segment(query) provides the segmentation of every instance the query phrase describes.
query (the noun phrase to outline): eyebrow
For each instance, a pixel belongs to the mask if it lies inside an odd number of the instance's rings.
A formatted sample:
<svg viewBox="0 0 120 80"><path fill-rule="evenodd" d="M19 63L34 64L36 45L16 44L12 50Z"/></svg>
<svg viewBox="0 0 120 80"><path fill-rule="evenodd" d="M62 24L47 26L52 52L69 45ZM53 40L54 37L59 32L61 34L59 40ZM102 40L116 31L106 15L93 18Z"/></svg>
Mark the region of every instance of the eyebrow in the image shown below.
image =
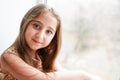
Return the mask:
<svg viewBox="0 0 120 80"><path fill-rule="evenodd" d="M31 21L37 22L39 22L37 23L44 25L40 22L42 21L35 20L33 20ZM50 26L47 27L49 28L53 31L55 32L57 31Z"/></svg>

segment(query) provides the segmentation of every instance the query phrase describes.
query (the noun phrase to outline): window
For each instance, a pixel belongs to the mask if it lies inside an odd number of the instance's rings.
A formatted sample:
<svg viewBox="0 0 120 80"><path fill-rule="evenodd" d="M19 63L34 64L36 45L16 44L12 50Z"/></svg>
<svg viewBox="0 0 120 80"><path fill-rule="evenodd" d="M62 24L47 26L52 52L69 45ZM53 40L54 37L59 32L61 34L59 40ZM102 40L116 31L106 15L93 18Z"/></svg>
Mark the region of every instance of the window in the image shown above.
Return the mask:
<svg viewBox="0 0 120 80"><path fill-rule="evenodd" d="M120 30L120 10L119 5L120 7L120 1L118 0L47 0L47 4L49 4L53 6L58 10L60 14L62 19L63 37L63 42L61 54L62 58L60 56L59 60L64 64L62 65L70 69L80 69L88 71L99 75L105 79L106 80L118 80L120 72L120 68L119 70L120 64L120 53L119 55L120 49L120 36L119 38ZM63 57L64 55L64 59Z"/></svg>

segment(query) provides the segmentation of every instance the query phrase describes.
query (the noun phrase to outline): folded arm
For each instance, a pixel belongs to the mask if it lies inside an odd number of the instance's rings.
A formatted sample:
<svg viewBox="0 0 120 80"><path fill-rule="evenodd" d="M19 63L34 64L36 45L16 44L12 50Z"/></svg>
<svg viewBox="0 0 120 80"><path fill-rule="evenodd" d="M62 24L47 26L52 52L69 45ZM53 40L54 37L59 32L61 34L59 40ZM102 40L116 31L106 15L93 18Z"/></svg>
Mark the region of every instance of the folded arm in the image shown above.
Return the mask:
<svg viewBox="0 0 120 80"><path fill-rule="evenodd" d="M25 79L32 80L45 80L46 79L46 75L42 72L40 72L40 71L36 69L24 62L21 58L16 55L9 53L11 54L7 53L4 53L1 57L1 68L3 72L6 72L11 74L16 78L19 80L27 80Z"/></svg>
<svg viewBox="0 0 120 80"><path fill-rule="evenodd" d="M71 71L67 71L61 72L63 71L59 71L52 73L54 72L46 73L46 74L29 65L22 60L19 56L13 54L5 53L1 56L1 68L3 72L7 72L11 74L16 78L19 80L27 80L25 79L32 80L47 80L49 77L49 80L99 80L97 79L92 79L91 77L84 74L80 72Z"/></svg>

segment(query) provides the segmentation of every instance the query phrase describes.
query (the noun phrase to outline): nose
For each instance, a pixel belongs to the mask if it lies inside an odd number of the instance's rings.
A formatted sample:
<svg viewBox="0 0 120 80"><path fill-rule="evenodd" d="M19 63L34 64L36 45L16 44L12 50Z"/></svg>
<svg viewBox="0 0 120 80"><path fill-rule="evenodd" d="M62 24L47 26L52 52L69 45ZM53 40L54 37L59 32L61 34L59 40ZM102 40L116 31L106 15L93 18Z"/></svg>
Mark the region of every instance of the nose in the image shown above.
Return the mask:
<svg viewBox="0 0 120 80"><path fill-rule="evenodd" d="M44 31L40 31L36 33L36 37L38 40L43 41L45 36L44 33Z"/></svg>

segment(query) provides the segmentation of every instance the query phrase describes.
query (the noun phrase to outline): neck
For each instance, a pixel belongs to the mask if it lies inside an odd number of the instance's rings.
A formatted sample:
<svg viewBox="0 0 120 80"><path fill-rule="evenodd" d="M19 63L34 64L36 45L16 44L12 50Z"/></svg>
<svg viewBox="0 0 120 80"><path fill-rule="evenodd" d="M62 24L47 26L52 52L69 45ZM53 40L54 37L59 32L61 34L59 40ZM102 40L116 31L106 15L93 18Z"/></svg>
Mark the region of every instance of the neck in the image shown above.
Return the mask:
<svg viewBox="0 0 120 80"><path fill-rule="evenodd" d="M36 57L36 51L30 51L29 54L30 57L35 59Z"/></svg>

